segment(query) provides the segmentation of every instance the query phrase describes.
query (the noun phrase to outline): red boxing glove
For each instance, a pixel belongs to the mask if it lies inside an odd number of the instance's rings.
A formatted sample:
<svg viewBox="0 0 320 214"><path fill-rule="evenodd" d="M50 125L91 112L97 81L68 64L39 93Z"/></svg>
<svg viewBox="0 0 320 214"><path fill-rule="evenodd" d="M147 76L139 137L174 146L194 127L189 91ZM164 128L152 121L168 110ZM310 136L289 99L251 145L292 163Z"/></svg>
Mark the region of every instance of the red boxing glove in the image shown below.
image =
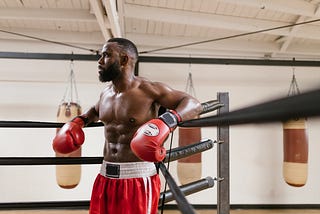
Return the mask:
<svg viewBox="0 0 320 214"><path fill-rule="evenodd" d="M68 122L59 130L57 134L53 140L53 147L54 151L59 153L66 154L70 153L78 149L84 143L85 137L84 133L82 129L84 127L85 123L84 119L81 118L83 117L77 117L75 118L69 122Z"/></svg>
<svg viewBox="0 0 320 214"><path fill-rule="evenodd" d="M162 161L166 155L166 150L163 146L164 141L166 140L170 132L173 131L181 120L179 115L175 111L171 111L163 114L157 119L153 119L149 121L140 127L136 132L132 140L130 145L133 152L136 156L145 161L156 162Z"/></svg>

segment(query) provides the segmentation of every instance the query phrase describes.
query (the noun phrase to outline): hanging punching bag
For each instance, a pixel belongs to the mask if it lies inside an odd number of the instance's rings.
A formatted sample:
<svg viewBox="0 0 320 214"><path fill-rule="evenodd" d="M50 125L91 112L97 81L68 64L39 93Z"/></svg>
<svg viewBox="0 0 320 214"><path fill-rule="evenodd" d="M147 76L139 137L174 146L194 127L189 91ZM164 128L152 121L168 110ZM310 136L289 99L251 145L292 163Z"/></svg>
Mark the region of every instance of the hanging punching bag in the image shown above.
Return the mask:
<svg viewBox="0 0 320 214"><path fill-rule="evenodd" d="M56 176L57 184L61 187L66 189L70 189L75 187L79 184L81 176L81 165L56 165ZM73 118L81 114L81 106L76 103L66 103L64 102L59 106L57 116L57 122L59 122L64 123L69 121ZM56 157L81 157L81 146L79 149L71 153L67 154L56 153ZM56 130L59 131L59 129Z"/></svg>
<svg viewBox="0 0 320 214"><path fill-rule="evenodd" d="M201 160L202 162L201 153L198 153L185 158L183 158L178 160L177 167L178 176L179 180L182 185L189 183L193 181L198 180L201 178L202 171ZM178 132L179 130L179 146L184 146L192 144L201 141L201 128L197 127L193 128L185 128L179 127Z"/></svg>
<svg viewBox="0 0 320 214"><path fill-rule="evenodd" d="M69 79L69 83L66 89L64 96L58 109L57 116L57 122L64 123L68 122L75 117L81 114L81 107L78 103L73 101L73 92L75 92L76 98L78 102L77 88L76 90L74 73L72 67L71 70ZM81 165L56 165L56 179L57 183L61 188L70 189L75 187L79 184L81 176ZM81 146L79 149L71 153L67 154L55 153L56 157L81 157ZM56 130L59 131L59 129Z"/></svg>
<svg viewBox="0 0 320 214"><path fill-rule="evenodd" d="M191 156L177 160L177 170L178 178L181 184L183 185L193 181L201 179L202 171L202 160L201 153L198 153ZM181 146L185 146L191 144L202 141L201 140L201 128L199 127L189 128L185 128L179 127L178 130L179 135L179 139L178 141L179 147ZM191 73L190 72L187 81L186 92L189 92L189 94L195 96L195 93L193 85Z"/></svg>
<svg viewBox="0 0 320 214"><path fill-rule="evenodd" d="M308 172L308 142L306 130L306 118L295 118L290 120L283 122L283 154L284 152L283 161L283 176L286 183L292 186L299 187L303 186L306 184ZM298 94L300 93L296 79L293 72L293 77L291 83L289 91L288 96Z"/></svg>
<svg viewBox="0 0 320 214"><path fill-rule="evenodd" d="M306 130L306 121L303 117L298 119L294 119L287 121L283 123L283 137L284 151L283 174L285 182L291 186L300 187L305 185L307 180L308 168L308 142Z"/></svg>

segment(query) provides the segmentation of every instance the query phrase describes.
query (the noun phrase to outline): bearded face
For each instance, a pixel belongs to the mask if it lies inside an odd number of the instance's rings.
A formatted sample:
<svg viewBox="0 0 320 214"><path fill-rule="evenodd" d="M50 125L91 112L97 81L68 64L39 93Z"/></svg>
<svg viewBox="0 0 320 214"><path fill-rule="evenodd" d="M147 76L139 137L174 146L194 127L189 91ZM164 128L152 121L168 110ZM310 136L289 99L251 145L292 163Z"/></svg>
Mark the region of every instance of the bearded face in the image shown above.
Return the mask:
<svg viewBox="0 0 320 214"><path fill-rule="evenodd" d="M107 67L101 66L100 64L99 69L99 80L102 82L106 82L111 81L118 77L119 76L121 72L120 67L120 65L118 61L116 61L112 64L111 64Z"/></svg>

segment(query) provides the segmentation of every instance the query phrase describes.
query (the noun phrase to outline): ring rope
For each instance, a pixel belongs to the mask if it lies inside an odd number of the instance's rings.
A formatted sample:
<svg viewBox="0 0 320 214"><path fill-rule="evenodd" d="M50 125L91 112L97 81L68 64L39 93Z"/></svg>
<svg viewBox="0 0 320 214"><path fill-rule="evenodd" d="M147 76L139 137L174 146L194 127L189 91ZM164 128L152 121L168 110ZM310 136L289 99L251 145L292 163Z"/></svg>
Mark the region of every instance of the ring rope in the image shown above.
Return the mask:
<svg viewBox="0 0 320 214"><path fill-rule="evenodd" d="M61 128L65 123L50 122L30 121L0 121L0 128ZM211 100L201 104L203 109L200 115L203 114L216 110L224 105L220 103L216 100ZM95 122L87 125L86 127L98 127L103 126L105 125L101 122Z"/></svg>
<svg viewBox="0 0 320 214"><path fill-rule="evenodd" d="M185 196L179 188L178 186L164 164L165 163L159 162L159 167L172 193L172 194L176 201L179 209L183 214L195 214L195 211L191 204L189 203L185 197Z"/></svg>
<svg viewBox="0 0 320 214"><path fill-rule="evenodd" d="M0 165L63 165L84 164L99 164L103 161L103 157L0 157ZM178 147L171 150L171 152L167 151L166 157L163 161L168 163L170 154L170 161L174 161L198 153L208 150L212 148L214 143L212 140L204 140L197 143L182 147Z"/></svg>
<svg viewBox="0 0 320 214"><path fill-rule="evenodd" d="M48 209L49 208L47 207L56 209L57 208L65 208L63 209L69 208L84 209L88 209L90 202L91 201L84 200L80 201L52 201L30 202L10 202L0 203L0 210L25 209L35 209L44 208ZM196 181L180 186L181 190L187 195L189 195L210 188L214 186L214 184L211 177L207 177ZM166 194L166 203L170 201L167 199L173 200L171 191L170 190L166 192L161 192L160 195L165 194ZM213 181L214 182L214 178Z"/></svg>
<svg viewBox="0 0 320 214"><path fill-rule="evenodd" d="M0 121L0 127L3 128L60 128L66 123L48 122L28 121L27 121ZM101 122L97 122L95 123L91 123L86 126L87 127L98 127L103 126L105 125Z"/></svg>
<svg viewBox="0 0 320 214"><path fill-rule="evenodd" d="M179 123L179 126L184 127L205 127L223 125L230 125L250 123L262 123L280 121L284 121L293 118L307 117L316 116L320 115L320 89L304 93L267 102L245 108L214 116L205 117L197 119L186 121Z"/></svg>
<svg viewBox="0 0 320 214"><path fill-rule="evenodd" d="M171 149L171 151L167 151L167 154L163 162L173 161L186 157L199 153L203 152L212 148L213 148L215 142L209 139L204 139L200 141L200 142L184 146ZM169 153L170 155L170 160L169 157Z"/></svg>
<svg viewBox="0 0 320 214"><path fill-rule="evenodd" d="M101 164L103 160L103 157L0 157L0 165L64 165L83 164Z"/></svg>
<svg viewBox="0 0 320 214"><path fill-rule="evenodd" d="M195 181L179 186L179 188L185 196L190 195L194 193L199 192L206 189L211 188L215 185L214 184L215 180L212 177L208 176L208 177ZM163 203L163 194L165 194L165 199L164 203L167 203L174 200L174 197L171 190L169 190L160 193L159 206Z"/></svg>
<svg viewBox="0 0 320 214"><path fill-rule="evenodd" d="M171 134L170 146L169 151L168 157L166 153L166 156L168 158L166 170L168 171L169 169L171 159L171 155L173 140L173 131ZM161 207L161 212L159 213L163 214L165 199L166 195L164 193L162 196L162 203L160 207ZM167 185L169 181L168 181L166 177L165 180L164 191L168 190L167 189ZM157 167L161 168L160 167L160 164L162 163L157 163Z"/></svg>

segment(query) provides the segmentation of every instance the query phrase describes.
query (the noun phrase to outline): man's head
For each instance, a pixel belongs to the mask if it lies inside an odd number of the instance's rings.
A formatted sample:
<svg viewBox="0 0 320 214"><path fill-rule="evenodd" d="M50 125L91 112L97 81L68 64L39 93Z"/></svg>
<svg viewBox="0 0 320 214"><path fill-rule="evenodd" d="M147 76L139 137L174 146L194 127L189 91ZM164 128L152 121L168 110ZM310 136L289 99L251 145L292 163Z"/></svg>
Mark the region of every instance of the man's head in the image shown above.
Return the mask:
<svg viewBox="0 0 320 214"><path fill-rule="evenodd" d="M122 38L113 38L108 40L106 44L103 47L102 51L102 55L98 62L99 64L99 78L101 82L111 81L115 79L120 76L123 68L129 66L133 69L138 58L138 52L136 46L129 40Z"/></svg>
<svg viewBox="0 0 320 214"><path fill-rule="evenodd" d="M121 38L112 38L107 41L108 42L114 42L118 44L122 51L127 53L132 59L134 63L137 61L138 57L138 51L136 45L134 43L127 39Z"/></svg>

